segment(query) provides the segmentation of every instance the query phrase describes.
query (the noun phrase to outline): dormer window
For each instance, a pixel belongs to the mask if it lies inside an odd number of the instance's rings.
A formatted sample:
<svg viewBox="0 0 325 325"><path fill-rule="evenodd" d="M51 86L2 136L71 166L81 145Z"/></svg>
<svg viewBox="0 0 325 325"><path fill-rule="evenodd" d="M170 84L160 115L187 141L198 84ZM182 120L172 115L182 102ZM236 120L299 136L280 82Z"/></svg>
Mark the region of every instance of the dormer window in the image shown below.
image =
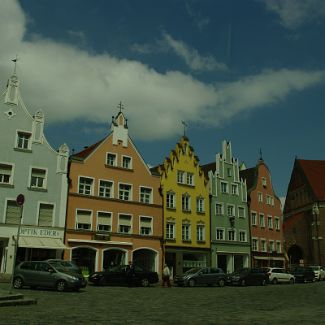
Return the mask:
<svg viewBox="0 0 325 325"><path fill-rule="evenodd" d="M26 132L18 132L17 135L17 141L16 146L17 148L26 150L30 149L30 144L31 134Z"/></svg>
<svg viewBox="0 0 325 325"><path fill-rule="evenodd" d="M262 186L265 187L267 186L267 182L265 177L262 177Z"/></svg>

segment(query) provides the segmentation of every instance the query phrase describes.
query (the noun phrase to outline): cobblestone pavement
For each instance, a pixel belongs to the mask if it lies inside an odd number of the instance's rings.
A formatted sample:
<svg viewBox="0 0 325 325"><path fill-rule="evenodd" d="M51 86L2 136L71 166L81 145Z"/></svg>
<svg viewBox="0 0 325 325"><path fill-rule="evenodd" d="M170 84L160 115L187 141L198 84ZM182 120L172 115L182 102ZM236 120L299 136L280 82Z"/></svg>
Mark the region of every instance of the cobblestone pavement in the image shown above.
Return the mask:
<svg viewBox="0 0 325 325"><path fill-rule="evenodd" d="M61 293L49 290L37 290L23 289L14 291L22 293L27 297L33 297L38 299L38 305L0 308L0 325L19 324L25 325L36 324L44 325L51 324L154 324L232 324L236 325L245 324L300 324L325 324L325 281L318 283L287 285L269 285L265 287L207 287L185 288L174 287L170 288L153 287L148 288L106 287L95 287L90 285L79 292L65 292ZM8 288L9 284L0 283L0 291L5 292Z"/></svg>

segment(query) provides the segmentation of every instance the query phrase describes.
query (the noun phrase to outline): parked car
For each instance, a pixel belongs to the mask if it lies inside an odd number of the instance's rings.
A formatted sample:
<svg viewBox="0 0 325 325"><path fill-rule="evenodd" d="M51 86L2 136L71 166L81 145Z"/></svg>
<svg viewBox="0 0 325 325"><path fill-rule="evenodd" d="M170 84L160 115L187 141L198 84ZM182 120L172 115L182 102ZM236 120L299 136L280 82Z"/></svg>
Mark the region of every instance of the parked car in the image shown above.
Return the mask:
<svg viewBox="0 0 325 325"><path fill-rule="evenodd" d="M129 268L128 264L120 266L112 267L104 271L100 272L95 272L89 275L88 281L95 285L122 285L142 286L146 287L152 284L158 283L159 281L158 273L150 271L145 271L141 268L137 266L134 267L134 272L132 272L132 277L130 277Z"/></svg>
<svg viewBox="0 0 325 325"><path fill-rule="evenodd" d="M49 259L45 261L47 262L54 266L63 267L68 269L72 271L77 273L82 274L82 270L72 261L68 261L60 259Z"/></svg>
<svg viewBox="0 0 325 325"><path fill-rule="evenodd" d="M315 279L318 281L325 280L325 269L321 266L310 266L314 272L315 274Z"/></svg>
<svg viewBox="0 0 325 325"><path fill-rule="evenodd" d="M268 275L260 268L244 268L227 275L226 279L226 283L230 285L239 285L243 286L248 285L260 285L265 286L268 282Z"/></svg>
<svg viewBox="0 0 325 325"><path fill-rule="evenodd" d="M50 263L43 261L26 261L18 264L19 265L15 268L13 282L13 287L17 289L21 288L24 286L29 286L34 288L39 287L54 288L59 291L63 291L69 289L79 290L81 288L85 287L87 283L82 275L71 271L63 267L51 265Z"/></svg>
<svg viewBox="0 0 325 325"><path fill-rule="evenodd" d="M177 276L174 279L174 283L179 286L190 286L192 287L198 285L198 286L203 285L217 285L221 287L225 285L226 278L226 274L224 273L222 269L218 268L202 267L196 267L198 268L193 268L184 273L183 275Z"/></svg>
<svg viewBox="0 0 325 325"><path fill-rule="evenodd" d="M262 269L268 276L268 280L269 282L274 284L281 283L287 283L294 284L295 280L295 276L288 271L287 272L284 268L270 267L263 267Z"/></svg>
<svg viewBox="0 0 325 325"><path fill-rule="evenodd" d="M292 272L292 273L295 277L295 282L305 282L303 283L310 282L315 282L315 274L312 268L310 267L306 267L298 266L300 267L295 267Z"/></svg>

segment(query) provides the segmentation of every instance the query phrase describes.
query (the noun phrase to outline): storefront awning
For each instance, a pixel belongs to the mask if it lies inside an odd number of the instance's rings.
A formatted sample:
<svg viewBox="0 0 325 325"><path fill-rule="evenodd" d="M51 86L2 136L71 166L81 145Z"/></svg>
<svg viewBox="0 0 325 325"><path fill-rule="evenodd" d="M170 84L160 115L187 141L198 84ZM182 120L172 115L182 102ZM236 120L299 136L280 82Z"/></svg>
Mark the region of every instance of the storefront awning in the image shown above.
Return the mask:
<svg viewBox="0 0 325 325"><path fill-rule="evenodd" d="M63 244L62 240L58 238L38 237L34 237L20 236L19 239L19 247L32 248L53 249L66 249L67 247Z"/></svg>

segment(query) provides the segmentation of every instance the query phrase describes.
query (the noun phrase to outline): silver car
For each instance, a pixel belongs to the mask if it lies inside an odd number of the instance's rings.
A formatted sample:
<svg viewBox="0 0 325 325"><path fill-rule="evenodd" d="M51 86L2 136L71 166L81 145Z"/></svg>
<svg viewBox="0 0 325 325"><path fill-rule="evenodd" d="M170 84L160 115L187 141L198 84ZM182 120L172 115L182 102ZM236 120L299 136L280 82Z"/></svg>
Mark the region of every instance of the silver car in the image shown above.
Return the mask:
<svg viewBox="0 0 325 325"><path fill-rule="evenodd" d="M29 286L33 288L38 287L54 288L58 291L63 291L69 289L78 290L86 286L86 281L84 277L80 274L73 272L63 267L55 266L45 261L26 261L19 264L15 269L13 281L13 287L17 289L21 288L24 286Z"/></svg>

